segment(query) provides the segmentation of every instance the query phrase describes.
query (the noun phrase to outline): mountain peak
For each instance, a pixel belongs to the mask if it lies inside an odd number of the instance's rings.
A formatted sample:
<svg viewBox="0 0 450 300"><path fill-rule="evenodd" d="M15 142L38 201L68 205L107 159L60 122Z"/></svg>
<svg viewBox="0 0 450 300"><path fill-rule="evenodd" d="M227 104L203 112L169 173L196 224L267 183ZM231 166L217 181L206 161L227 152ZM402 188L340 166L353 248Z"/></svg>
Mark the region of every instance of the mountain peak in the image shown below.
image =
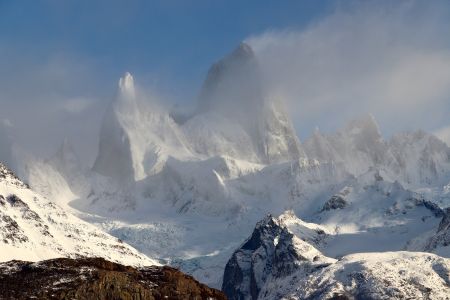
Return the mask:
<svg viewBox="0 0 450 300"><path fill-rule="evenodd" d="M358 118L353 120L347 124L346 128L347 132L352 133L358 134L361 133L363 134L368 133L375 134L379 136L381 136L381 135L378 124L373 115L368 113Z"/></svg>
<svg viewBox="0 0 450 300"><path fill-rule="evenodd" d="M236 111L236 107L240 107L245 111L261 104L262 98L260 74L256 59L252 49L246 43L241 43L237 48L220 60L212 65L209 70L201 91L199 102L198 111L202 112L214 109L226 114L227 115L234 115Z"/></svg>
<svg viewBox="0 0 450 300"><path fill-rule="evenodd" d="M118 87L119 85L119 92L120 98L129 99L133 99L135 96L134 78L133 77L129 72L126 72L119 80Z"/></svg>
<svg viewBox="0 0 450 300"><path fill-rule="evenodd" d="M253 59L255 56L253 50L247 43L243 42L242 41L236 49L229 55L229 58L246 60Z"/></svg>

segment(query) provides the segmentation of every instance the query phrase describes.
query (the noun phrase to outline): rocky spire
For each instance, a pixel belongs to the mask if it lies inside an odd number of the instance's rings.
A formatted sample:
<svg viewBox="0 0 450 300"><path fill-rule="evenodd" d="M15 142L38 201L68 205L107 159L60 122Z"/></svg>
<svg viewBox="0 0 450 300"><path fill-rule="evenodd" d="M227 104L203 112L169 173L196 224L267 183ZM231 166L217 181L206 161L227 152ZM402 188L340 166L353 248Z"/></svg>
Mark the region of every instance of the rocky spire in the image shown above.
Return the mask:
<svg viewBox="0 0 450 300"><path fill-rule="evenodd" d="M126 96L128 98L133 98L135 97L135 93L134 80L132 76L129 72L126 72L123 77L119 79L119 91L122 96Z"/></svg>
<svg viewBox="0 0 450 300"><path fill-rule="evenodd" d="M114 107L118 112L126 114L134 111L137 109L136 102L136 94L133 76L127 71L119 80L118 85L117 97L114 103Z"/></svg>
<svg viewBox="0 0 450 300"><path fill-rule="evenodd" d="M256 105L262 103L262 96L259 70L255 56L250 46L242 42L234 51L211 66L209 70L201 91L199 102L198 111L202 112L213 109L227 115L236 115L236 111L245 111L249 108L254 110Z"/></svg>

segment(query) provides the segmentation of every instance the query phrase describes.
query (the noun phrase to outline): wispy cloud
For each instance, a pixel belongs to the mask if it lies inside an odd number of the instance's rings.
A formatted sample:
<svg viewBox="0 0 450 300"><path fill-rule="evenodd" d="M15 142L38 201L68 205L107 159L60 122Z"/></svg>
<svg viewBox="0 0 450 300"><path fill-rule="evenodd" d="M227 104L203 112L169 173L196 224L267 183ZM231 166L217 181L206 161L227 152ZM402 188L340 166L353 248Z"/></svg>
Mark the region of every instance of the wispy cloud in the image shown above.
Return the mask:
<svg viewBox="0 0 450 300"><path fill-rule="evenodd" d="M91 106L95 100L82 97L77 97L69 99L62 101L62 102L60 106L61 109L66 112L72 114L78 114L83 112Z"/></svg>
<svg viewBox="0 0 450 300"><path fill-rule="evenodd" d="M302 136L308 135L315 126L330 130L361 113L371 112L378 120L381 126L388 134L399 130L420 128L432 131L450 126L450 39L450 6L447 1L434 1L432 5L424 1L393 1L353 2L349 4L345 0L336 10L304 28L270 31L247 38L258 56L266 81L265 87L271 96L286 99L296 126ZM43 51L38 47L26 47L14 40L8 43L0 39L0 120L7 118L14 126L7 129L15 141L38 155L49 156L66 136L71 139L82 156L92 160L96 156L99 129L104 110L113 97L118 78L124 70L113 72L107 67L115 63L122 66L119 60L112 61L100 56L83 57L83 53L71 53L65 45L54 51ZM168 92L162 96L146 98L162 98L166 102L172 102L170 92L178 90L176 85L167 88ZM148 57L132 56L141 66L150 66L142 62ZM187 98L183 93L184 105L189 106ZM133 43L129 43L130 51L136 47ZM143 82L154 81L151 77ZM226 45L230 49L236 45Z"/></svg>
<svg viewBox="0 0 450 300"><path fill-rule="evenodd" d="M271 94L285 99L289 105L299 127L312 128L315 124L330 129L361 113L371 112L390 133L397 130L421 128L429 130L450 123L446 116L450 111L450 41L445 37L450 36L450 27L447 20L450 15L450 6L442 2L431 7L415 1L401 2L385 2L377 1L337 8L335 12L302 30L269 31L259 35L250 37L248 41L256 51L266 78L266 86Z"/></svg>
<svg viewBox="0 0 450 300"><path fill-rule="evenodd" d="M4 47L0 51L0 63L2 67L0 74L0 120L6 118L15 126L9 129L11 139L25 149L39 156L47 157L52 154L66 137L73 141L76 148L85 157L91 159L95 156L100 120L106 105L110 100L110 95L114 95L114 86L105 88L104 77L96 75L95 64L85 59L70 55L52 54L39 60L17 51L12 47ZM101 94L102 90L110 93L105 96Z"/></svg>

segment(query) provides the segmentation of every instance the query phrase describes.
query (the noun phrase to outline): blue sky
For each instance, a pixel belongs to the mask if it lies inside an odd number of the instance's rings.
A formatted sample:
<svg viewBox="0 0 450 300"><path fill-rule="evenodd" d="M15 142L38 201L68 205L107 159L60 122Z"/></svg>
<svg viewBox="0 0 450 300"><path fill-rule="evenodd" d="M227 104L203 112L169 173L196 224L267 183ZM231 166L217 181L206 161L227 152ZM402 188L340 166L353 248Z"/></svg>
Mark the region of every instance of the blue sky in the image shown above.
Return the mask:
<svg viewBox="0 0 450 300"><path fill-rule="evenodd" d="M288 28L299 28L330 11L335 4L329 1L149 1L12 1L2 0L0 6L0 42L32 60L49 60L59 55L88 62L105 82L114 82L124 71L130 71L138 78L144 78L158 83L161 89L168 89L176 94L194 96L210 64L227 53L246 37L271 29Z"/></svg>
<svg viewBox="0 0 450 300"><path fill-rule="evenodd" d="M103 113L115 94L118 79L126 70L133 74L138 85L157 94L162 102L193 105L209 66L245 40L251 44L266 75L268 90L285 101L301 139L307 138L316 126L327 132L335 131L349 120L362 114L373 113L386 137L400 131L420 128L450 138L450 1L399 1L169 1L44 1L0 0L0 120L6 124L15 142L25 149L45 157L53 153L64 138L68 136L81 156L93 160L97 149L99 128Z"/></svg>

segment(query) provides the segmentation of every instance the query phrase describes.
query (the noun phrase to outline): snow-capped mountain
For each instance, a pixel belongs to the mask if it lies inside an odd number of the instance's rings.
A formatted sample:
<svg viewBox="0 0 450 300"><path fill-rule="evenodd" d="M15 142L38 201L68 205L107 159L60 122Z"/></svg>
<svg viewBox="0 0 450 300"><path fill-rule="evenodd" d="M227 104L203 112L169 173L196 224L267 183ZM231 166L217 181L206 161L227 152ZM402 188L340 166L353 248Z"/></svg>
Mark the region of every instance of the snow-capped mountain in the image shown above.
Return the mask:
<svg viewBox="0 0 450 300"><path fill-rule="evenodd" d="M155 104L149 107L135 90L133 77L128 73L120 79L117 97L104 117L100 137L100 149L93 169L101 174L123 180L140 180L161 170L169 156L184 160L195 160L208 158L214 156L225 156L256 163L263 163L287 161L304 156L297 137L290 120L284 111L281 103L265 99L256 59L250 47L243 43L232 53L211 67L201 93L198 107L195 113L181 123L176 121L167 110Z"/></svg>
<svg viewBox="0 0 450 300"><path fill-rule="evenodd" d="M264 93L263 84L257 60L251 48L247 44L243 43L230 54L212 66L209 71L201 91L197 113L188 121L188 127L192 128L194 123L208 115L217 116L225 118L227 122L219 122L219 127L211 134L215 137L208 142L207 155L223 155L234 156L227 152L223 152L222 147L223 142L232 143L236 145L232 151L240 156L236 158L262 163L272 163L293 160L304 156L297 136L289 118L283 110L282 103L267 98ZM240 135L222 135L222 132L226 133L229 128L230 124L234 124L247 138L244 144L236 138ZM199 139L206 136L198 134ZM243 149L248 149L243 153L239 153Z"/></svg>
<svg viewBox="0 0 450 300"><path fill-rule="evenodd" d="M447 299L450 292L448 275L450 268L450 260L433 254L418 252L401 252L366 253L352 254L339 259L336 263L317 268L316 271L304 277L304 271L300 269L287 277L278 277L264 286L258 299L373 299Z"/></svg>
<svg viewBox="0 0 450 300"><path fill-rule="evenodd" d="M139 98L135 90L133 77L128 73L119 81L119 88L116 99L111 105L104 117L100 135L100 146L98 155L93 168L98 173L123 181L127 182L141 179L160 170L163 163L169 156L180 157L191 157L190 152L183 135L177 125L167 112L157 106L149 107Z"/></svg>
<svg viewBox="0 0 450 300"><path fill-rule="evenodd" d="M6 167L0 163L0 224L2 228L0 242L0 260L5 261L17 259L36 261L49 258L64 257L98 256L129 265L152 265L158 263L142 254L118 239L103 232L94 226L83 221L74 216L54 203L36 193L20 180Z"/></svg>
<svg viewBox="0 0 450 300"><path fill-rule="evenodd" d="M306 223L299 219L290 211L277 218L268 216L257 224L251 236L236 250L227 264L224 275L223 290L230 299L399 299L446 299L450 292L449 281L450 259L431 254L416 252L380 252L352 254L336 259L325 256L321 250L329 247L327 240L332 238L327 229L315 224Z"/></svg>
<svg viewBox="0 0 450 300"><path fill-rule="evenodd" d="M325 135L316 130L310 138L306 140L303 146L308 157L324 162L330 161L343 164L346 170L356 176L365 172L372 166L388 172L391 177L409 186L430 186L446 184L449 180L450 158L450 148L442 141L433 135L420 131L403 133L395 135L388 140L384 140L372 115L368 115L350 123L335 134Z"/></svg>
<svg viewBox="0 0 450 300"><path fill-rule="evenodd" d="M278 219L269 215L257 224L251 236L232 256L225 267L224 278L222 289L230 299L257 299L266 283L270 281L272 276L276 278L284 277L290 275L299 268L303 269L306 275L313 270L322 268L335 261L322 255L313 245L319 244L325 235L325 231L318 226L305 223L289 214ZM294 221L297 231L303 233L301 239L292 233L285 224L286 219Z"/></svg>
<svg viewBox="0 0 450 300"><path fill-rule="evenodd" d="M160 105L151 97L141 94L129 72L119 80L118 92L103 118L98 156L92 169L83 166L67 141L49 160L29 161L24 173L32 188L70 212L130 244L148 256L158 258L178 267L213 287L221 287L223 270L237 248L242 250L239 255L249 263L256 252L266 259L254 263L250 268L277 268L291 263L291 259L302 261L303 275L326 263L334 266L326 269L330 279L334 271L353 263L369 270L388 256L373 256L369 265L353 253L395 251L393 259L404 260L407 267L412 257L398 252L404 250L432 252L449 258L447 222L442 220L450 203L450 148L434 136L421 131L397 134L388 139L383 137L375 120L371 115L352 121L332 135L316 131L301 144L289 117L283 108L282 100L268 98L258 68L258 59L248 45L242 44L234 51L211 67L200 93L198 105L191 114L177 115ZM284 236L275 246L264 242L256 248L240 249L241 245L258 221L268 214L278 215L290 209L303 220L286 216L271 221L277 229L268 234ZM252 288L263 292L266 280L261 276ZM247 289L252 270L234 291ZM421 260L435 255L423 256L414 254ZM426 269L434 266L423 262Z"/></svg>

